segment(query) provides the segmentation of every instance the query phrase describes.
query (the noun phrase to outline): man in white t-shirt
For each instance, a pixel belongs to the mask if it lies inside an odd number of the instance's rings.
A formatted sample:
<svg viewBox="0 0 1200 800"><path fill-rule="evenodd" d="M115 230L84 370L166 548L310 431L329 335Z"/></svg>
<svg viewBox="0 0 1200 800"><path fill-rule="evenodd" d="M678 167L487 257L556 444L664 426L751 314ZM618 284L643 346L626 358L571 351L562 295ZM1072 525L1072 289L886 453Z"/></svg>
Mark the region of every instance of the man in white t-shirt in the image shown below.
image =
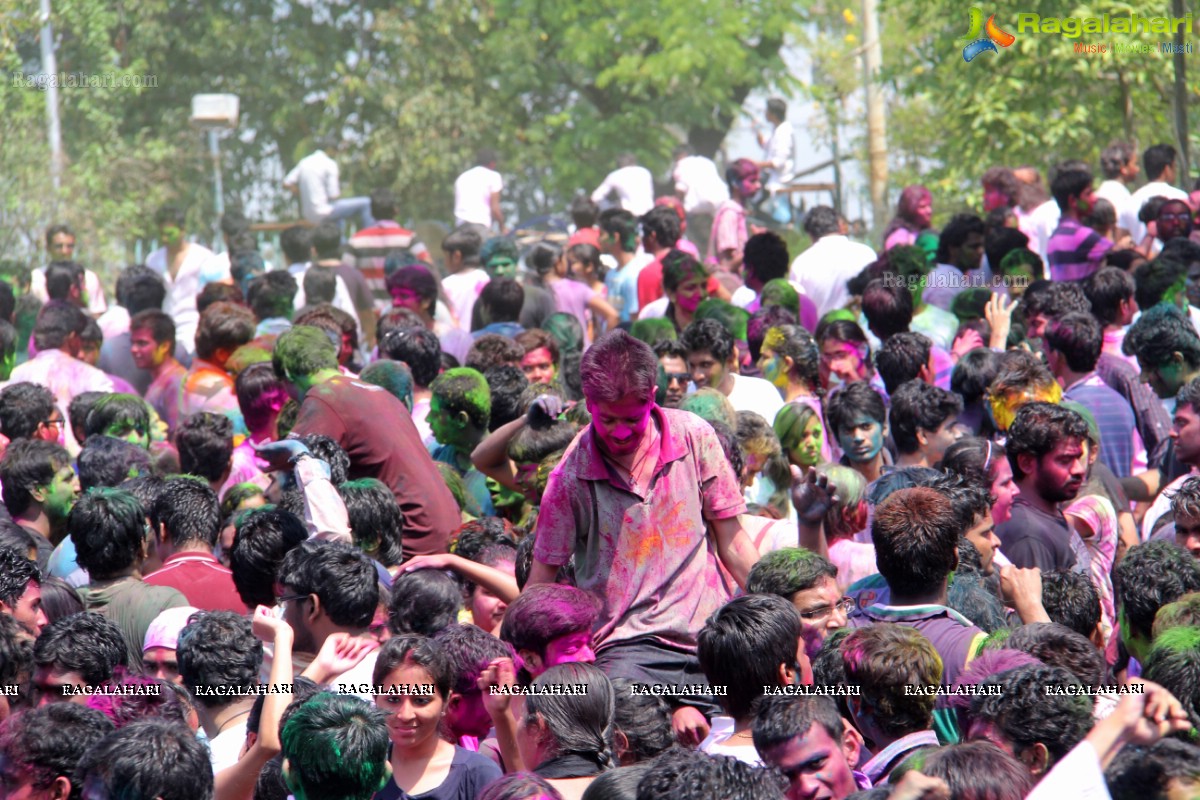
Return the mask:
<svg viewBox="0 0 1200 800"><path fill-rule="evenodd" d="M76 244L76 236L70 227L64 224L56 224L47 229L45 236L46 246L50 261L73 261ZM104 314L107 309L106 299L99 276L91 270L84 268L84 288L87 294L87 310L94 318ZM41 267L31 271L29 292L45 303L49 301L45 280L46 267Z"/></svg>
<svg viewBox="0 0 1200 800"><path fill-rule="evenodd" d="M497 158L494 151L485 149L477 153L475 166L458 176L454 184L455 194L454 214L456 226L475 224L491 230L494 222L502 236L506 232L503 213L500 204L503 182L502 176L495 170Z"/></svg>
<svg viewBox="0 0 1200 800"><path fill-rule="evenodd" d="M682 200L686 214L703 213L713 214L719 205L729 198L728 186L711 159L694 154L688 145L682 145L675 150L675 163L672 175L675 182L676 193Z"/></svg>
<svg viewBox="0 0 1200 800"><path fill-rule="evenodd" d="M358 215L363 229L375 224L370 212L370 201L368 197L340 198L339 170L337 164L324 150L332 149L333 141L328 137L320 140L315 151L301 160L285 178L283 184L292 194L299 197L302 215L305 220L314 225L329 218L336 221Z"/></svg>
<svg viewBox="0 0 1200 800"><path fill-rule="evenodd" d="M460 330L469 332L471 328L472 314L475 303L484 286L489 282L491 276L482 268L481 257L483 238L478 227L472 224L465 224L455 229L443 239L441 247L447 274L440 282Z"/></svg>
<svg viewBox="0 0 1200 800"><path fill-rule="evenodd" d="M707 252L713 217L718 207L730 197L728 185L711 159L694 154L689 145L683 144L676 148L674 155L675 161L672 173L676 194L683 203L689 236L701 253Z"/></svg>
<svg viewBox="0 0 1200 800"><path fill-rule="evenodd" d="M617 157L618 169L609 173L601 184L591 195L592 201L600 205L615 192L618 199L615 206L631 212L640 218L654 207L654 195L653 178L649 170L637 164L635 155L626 153Z"/></svg>
<svg viewBox="0 0 1200 800"><path fill-rule="evenodd" d="M831 311L844 307L851 297L846 283L876 259L875 251L869 246L851 241L843 232L837 212L829 206L814 206L805 216L803 225L814 244L793 259L788 279L816 304L819 319Z"/></svg>
<svg viewBox="0 0 1200 800"><path fill-rule="evenodd" d="M794 128L787 119L787 104L782 98L772 98L767 101L766 119L773 128L770 134L757 133L758 143L763 149L763 159L755 162L760 169L763 187L769 194L768 206L773 217L779 222L790 222L791 212L788 195L778 193L795 170Z"/></svg>
<svg viewBox="0 0 1200 800"><path fill-rule="evenodd" d="M1137 178L1140 171L1136 150L1130 142L1115 141L1102 151L1100 160L1101 170L1105 179L1095 191L1093 196L1110 201L1116 212L1118 226L1132 233L1136 231L1138 223L1137 216L1138 209L1133 206L1132 196L1128 188Z"/></svg>
<svg viewBox="0 0 1200 800"><path fill-rule="evenodd" d="M1171 145L1159 144L1147 148L1142 157L1143 167L1149 182L1131 194L1131 202L1135 214L1140 211L1143 205L1153 197L1159 196L1169 199L1178 199L1187 202L1189 198L1187 193L1173 186L1176 179L1176 162L1177 152ZM1131 231L1135 243L1140 244L1146 235L1146 226L1139 219L1136 230Z"/></svg>
<svg viewBox="0 0 1200 800"><path fill-rule="evenodd" d="M713 319L705 319L691 323L682 335L679 341L687 351L687 364L695 389L710 387L724 394L736 411L749 411L759 414L771 425L784 402L777 388L767 380L739 375L740 354L732 334L720 323Z"/></svg>
<svg viewBox="0 0 1200 800"><path fill-rule="evenodd" d="M211 250L199 244L186 241L185 215L181 207L165 206L155 215L162 246L147 256L146 266L163 277L167 292L162 310L174 319L176 326L176 339L190 354L195 350L194 339L199 318L196 297L207 284L213 282L231 282L228 261L218 260Z"/></svg>

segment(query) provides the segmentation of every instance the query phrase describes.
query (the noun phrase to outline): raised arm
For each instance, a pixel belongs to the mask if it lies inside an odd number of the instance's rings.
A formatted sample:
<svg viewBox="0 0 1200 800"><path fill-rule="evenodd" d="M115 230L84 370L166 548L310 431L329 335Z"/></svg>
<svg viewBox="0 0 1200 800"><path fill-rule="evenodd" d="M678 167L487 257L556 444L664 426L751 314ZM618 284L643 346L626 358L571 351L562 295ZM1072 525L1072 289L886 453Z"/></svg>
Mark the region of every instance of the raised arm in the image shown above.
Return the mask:
<svg viewBox="0 0 1200 800"><path fill-rule="evenodd" d="M498 598L509 604L516 600L520 592L514 577L496 568L475 562L457 555L447 554L420 555L414 556L404 564L402 572L411 572L421 569L449 569L461 575L471 582L482 586Z"/></svg>
<svg viewBox="0 0 1200 800"><path fill-rule="evenodd" d="M507 452L509 444L521 429L531 423L537 424L540 420L551 421L555 419L564 411L561 399L554 395L540 395L533 402L525 415L502 426L483 439L471 454L472 463L483 474L494 479L503 486L518 492L522 491L513 473Z"/></svg>
<svg viewBox="0 0 1200 800"><path fill-rule="evenodd" d="M264 696L257 735L254 742L236 763L215 774L214 800L251 800L259 774L268 761L281 752L280 721L292 697L291 693L278 690L285 685L290 685L293 679L292 662L293 630L286 622L274 616L274 610L265 606L258 606L255 611L252 626L255 634L265 642L274 646L273 660L268 680L268 691Z"/></svg>

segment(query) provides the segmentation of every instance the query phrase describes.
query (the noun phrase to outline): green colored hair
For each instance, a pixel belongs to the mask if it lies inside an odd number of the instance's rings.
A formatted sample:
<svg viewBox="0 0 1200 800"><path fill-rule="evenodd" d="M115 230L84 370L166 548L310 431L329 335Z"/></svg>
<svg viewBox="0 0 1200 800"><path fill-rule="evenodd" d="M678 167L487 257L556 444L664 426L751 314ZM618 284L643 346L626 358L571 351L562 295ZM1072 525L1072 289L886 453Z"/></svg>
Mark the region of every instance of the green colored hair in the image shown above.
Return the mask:
<svg viewBox="0 0 1200 800"><path fill-rule="evenodd" d="M276 343L272 356L272 364L276 374L281 380L287 380L289 376L293 378L313 375L320 371L337 368L337 349L327 333L322 329L305 325L297 325L280 335Z"/></svg>
<svg viewBox="0 0 1200 800"><path fill-rule="evenodd" d="M493 237L485 241L480 252L480 260L485 267L492 260L499 256L506 257L512 260L515 265L520 259L518 248L514 242L506 237Z"/></svg>
<svg viewBox="0 0 1200 800"><path fill-rule="evenodd" d="M828 559L802 547L787 547L764 554L752 567L747 580L746 589L747 593L772 594L789 599L797 592L814 588L825 577L836 579L838 569Z"/></svg>
<svg viewBox="0 0 1200 800"><path fill-rule="evenodd" d="M836 309L825 314L821 319L818 328L822 327L837 321L846 321L858 324L858 320L850 310L846 309Z"/></svg>
<svg viewBox="0 0 1200 800"><path fill-rule="evenodd" d="M705 319L714 319L729 331L735 340L743 342L747 341L747 326L750 314L743 309L737 307L726 301L710 297L700 303L694 315L694 321L699 321Z"/></svg>
<svg viewBox="0 0 1200 800"><path fill-rule="evenodd" d="M887 253L888 263L894 273L904 278L921 277L927 275L932 269L923 250L919 247L912 245L902 245L891 248Z"/></svg>
<svg viewBox="0 0 1200 800"><path fill-rule="evenodd" d="M1200 592L1191 592L1184 595L1174 602L1166 604L1156 613L1152 629L1152 636L1156 640L1166 631L1172 628L1183 626L1200 626Z"/></svg>
<svg viewBox="0 0 1200 800"><path fill-rule="evenodd" d="M843 508L853 508L865 500L866 484L861 474L854 469L836 464L827 464L817 467L818 473L827 476L830 483L837 486L838 501L837 506Z"/></svg>
<svg viewBox="0 0 1200 800"><path fill-rule="evenodd" d="M680 405L680 410L689 411L709 422L718 421L723 422L732 430L736 430L736 412L726 397L718 391L708 387L700 389L684 398Z"/></svg>
<svg viewBox="0 0 1200 800"><path fill-rule="evenodd" d="M664 289L674 292L681 285L689 280L699 278L707 280L709 274L701 263L684 251L672 250L663 259L662 281Z"/></svg>
<svg viewBox="0 0 1200 800"><path fill-rule="evenodd" d="M664 340L677 340L677 332L671 321L663 317L636 320L630 327L630 334L635 338L653 347Z"/></svg>
<svg viewBox="0 0 1200 800"><path fill-rule="evenodd" d="M970 287L957 294L952 301L951 310L959 322L983 319L985 315L985 308L992 294L991 290L985 287Z"/></svg>
<svg viewBox="0 0 1200 800"><path fill-rule="evenodd" d="M1059 403L1062 407L1067 408L1075 412L1084 419L1088 430L1088 437L1092 445L1096 447L1100 446L1100 430L1096 419L1093 413L1087 407L1077 402L1064 400Z"/></svg>
<svg viewBox="0 0 1200 800"><path fill-rule="evenodd" d="M790 451L799 446L801 434L808 423L812 418L819 418L817 412L806 403L786 403L777 414L773 423L773 427L784 451Z"/></svg>
<svg viewBox="0 0 1200 800"><path fill-rule="evenodd" d="M783 278L778 278L767 282L760 291L760 307L765 308L777 306L785 308L795 314L798 319L800 312L800 305L799 294L789 281Z"/></svg>
<svg viewBox="0 0 1200 800"><path fill-rule="evenodd" d="M466 367L457 367L446 371L435 379L430 386L431 391L446 411L453 413L465 412L473 426L486 430L491 410L491 400L490 389L484 376L477 370Z"/></svg>
<svg viewBox="0 0 1200 800"><path fill-rule="evenodd" d="M287 783L297 797L325 800L368 800L386 784L389 776L387 771L389 740L385 715L378 709L352 696L321 692L311 698L292 713L281 731L283 755L288 764Z"/></svg>
<svg viewBox="0 0 1200 800"><path fill-rule="evenodd" d="M1006 649L1007 641L1012 632L1011 628L1000 628L986 637L979 651Z"/></svg>
<svg viewBox="0 0 1200 800"><path fill-rule="evenodd" d="M1186 652L1200 653L1200 627L1190 626L1180 626L1167 629L1154 639L1151 654L1159 650L1163 650L1178 654Z"/></svg>
<svg viewBox="0 0 1200 800"><path fill-rule="evenodd" d="M1034 281L1042 276L1043 265L1041 258L1036 254L1024 247L1018 247L1006 254L1001 260L997 268L1000 275L1009 276L1016 274L1025 266L1030 267Z"/></svg>

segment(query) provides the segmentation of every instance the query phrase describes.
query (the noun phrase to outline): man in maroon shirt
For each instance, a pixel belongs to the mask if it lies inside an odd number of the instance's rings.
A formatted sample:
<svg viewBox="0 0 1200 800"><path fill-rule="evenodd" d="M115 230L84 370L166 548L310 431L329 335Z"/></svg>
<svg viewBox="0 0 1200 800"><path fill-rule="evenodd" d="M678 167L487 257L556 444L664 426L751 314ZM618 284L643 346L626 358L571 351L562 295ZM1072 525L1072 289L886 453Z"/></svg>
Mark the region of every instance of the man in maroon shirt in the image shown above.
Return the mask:
<svg viewBox="0 0 1200 800"><path fill-rule="evenodd" d="M350 456L350 478L376 477L392 490L404 516L404 555L446 553L450 533L461 524L459 509L422 442L406 406L384 389L345 377L337 370L336 347L321 329L299 325L280 336L273 351L273 365L277 375L301 403L299 415L290 435L324 434L335 440Z"/></svg>
<svg viewBox="0 0 1200 800"><path fill-rule="evenodd" d="M174 588L184 595L191 606L208 611L229 610L241 615L249 610L236 591L231 571L214 557L213 551L218 539L221 523L218 499L215 493L206 483L190 476L167 480L154 503L150 516L163 566L143 579L146 584Z"/></svg>

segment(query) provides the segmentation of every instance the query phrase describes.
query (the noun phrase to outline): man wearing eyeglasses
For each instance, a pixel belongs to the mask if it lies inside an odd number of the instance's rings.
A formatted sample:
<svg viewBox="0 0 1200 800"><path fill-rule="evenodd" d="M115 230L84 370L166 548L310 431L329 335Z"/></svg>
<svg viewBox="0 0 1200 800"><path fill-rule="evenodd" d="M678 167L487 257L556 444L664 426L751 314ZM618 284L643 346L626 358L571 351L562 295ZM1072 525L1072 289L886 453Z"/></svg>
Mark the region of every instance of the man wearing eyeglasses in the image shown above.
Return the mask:
<svg viewBox="0 0 1200 800"><path fill-rule="evenodd" d="M837 583L837 567L826 558L804 548L785 548L765 554L751 569L747 582L746 593L771 594L790 600L801 618L801 636L808 658L814 658L828 635L848 625L848 616L854 607L854 600L843 596Z"/></svg>

